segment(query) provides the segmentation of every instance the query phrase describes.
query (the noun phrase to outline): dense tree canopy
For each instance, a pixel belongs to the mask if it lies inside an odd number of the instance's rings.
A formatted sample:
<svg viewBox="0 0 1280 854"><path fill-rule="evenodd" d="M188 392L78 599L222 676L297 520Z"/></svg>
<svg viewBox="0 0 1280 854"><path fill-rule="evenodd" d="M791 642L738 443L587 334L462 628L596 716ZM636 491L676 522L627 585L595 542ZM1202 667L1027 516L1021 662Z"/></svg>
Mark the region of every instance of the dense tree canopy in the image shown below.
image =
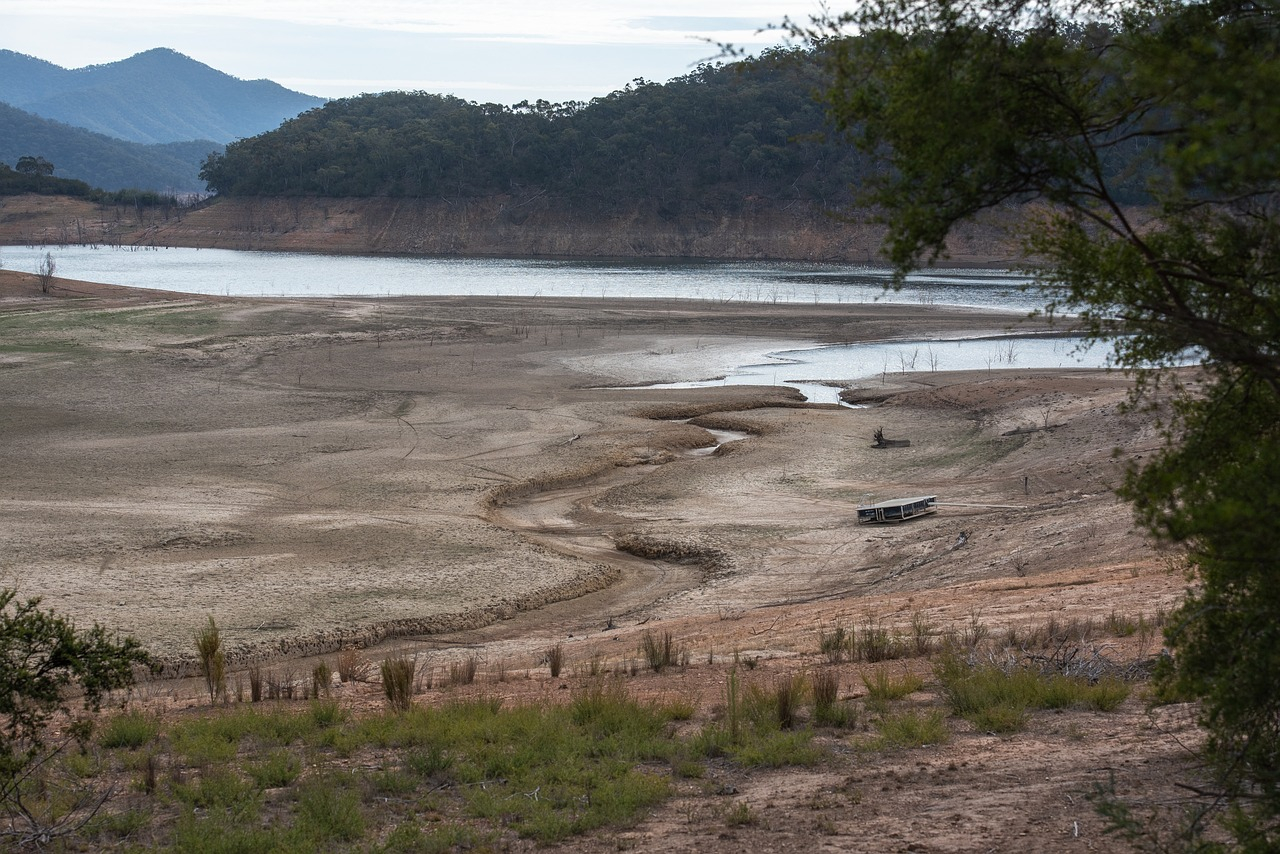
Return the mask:
<svg viewBox="0 0 1280 854"><path fill-rule="evenodd" d="M812 199L843 198L849 185L859 180L861 157L847 146L823 137L824 111L813 95L818 84L817 69L806 55L779 52L754 63L704 67L664 85L638 80L625 89L587 103L524 103L511 108L422 93L390 93L337 100L288 122L275 131L231 144L224 155L210 156L202 173L211 190L231 195L399 196L453 198L501 194L524 196L543 194L594 208L648 201L675 213L685 204L735 204L750 196Z"/></svg>
<svg viewBox="0 0 1280 854"><path fill-rule="evenodd" d="M19 158L15 166L15 171L24 174L38 176L52 176L55 166L42 156L25 155Z"/></svg>
<svg viewBox="0 0 1280 854"><path fill-rule="evenodd" d="M1098 0L1067 7L1044 0L988 0L972 6L945 0L873 0L862 12L796 26L825 56L830 82L826 97L837 125L891 166L874 172L865 202L879 207L890 230L885 249L902 273L940 255L954 226L985 211L1018 205L1051 310L1079 312L1097 337L1114 337L1117 362L1178 386L1177 376L1148 368L1173 363L1190 351L1205 358L1200 389L1178 393L1166 451L1129 478L1124 491L1151 532L1186 549L1198 581L1166 636L1175 653L1167 684L1201 699L1222 798L1232 805L1230 828L1240 846L1272 851L1280 842L1280 454L1280 27L1275 0Z"/></svg>

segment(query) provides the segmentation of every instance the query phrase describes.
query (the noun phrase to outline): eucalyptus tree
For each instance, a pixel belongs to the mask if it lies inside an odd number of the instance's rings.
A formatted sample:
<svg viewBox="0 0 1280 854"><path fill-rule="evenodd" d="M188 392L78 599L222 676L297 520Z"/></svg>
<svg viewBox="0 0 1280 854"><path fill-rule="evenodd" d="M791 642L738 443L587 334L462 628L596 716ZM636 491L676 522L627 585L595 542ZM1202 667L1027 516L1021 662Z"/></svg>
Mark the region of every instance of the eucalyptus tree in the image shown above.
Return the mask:
<svg viewBox="0 0 1280 854"><path fill-rule="evenodd" d="M1050 0L872 0L859 11L790 25L821 53L828 75L824 98L836 126L889 165L873 175L862 202L874 206L887 226L885 250L900 274L939 258L956 226L981 215L1014 222L1045 290L1049 312L1078 312L1093 335L1113 342L1116 362L1139 372L1139 394L1163 384L1175 391L1174 411L1163 452L1129 474L1123 491L1150 532L1184 549L1195 580L1165 636L1175 655L1162 677L1165 689L1200 699L1217 777L1212 793L1231 806L1229 823L1237 845L1272 850L1280 841L1280 416L1280 29L1276 0L1091 0L1068 5ZM1194 393L1169 368L1190 352L1203 358Z"/></svg>

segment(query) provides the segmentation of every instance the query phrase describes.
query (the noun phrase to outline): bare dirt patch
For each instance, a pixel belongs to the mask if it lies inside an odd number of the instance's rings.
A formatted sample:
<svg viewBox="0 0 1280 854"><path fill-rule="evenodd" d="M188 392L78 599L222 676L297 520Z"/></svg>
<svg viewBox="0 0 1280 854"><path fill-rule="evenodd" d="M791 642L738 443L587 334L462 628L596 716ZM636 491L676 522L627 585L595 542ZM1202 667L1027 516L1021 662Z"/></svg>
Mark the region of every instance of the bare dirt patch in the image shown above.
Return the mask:
<svg viewBox="0 0 1280 854"><path fill-rule="evenodd" d="M1100 371L1007 371L879 376L850 392L870 408L805 407L786 389L621 390L599 386L668 379L676 362L712 376L727 354L768 340L847 341L1007 328L1008 317L904 306L657 306L643 302L533 299L253 300L197 299L62 282L50 298L32 293L33 277L0 272L0 546L2 579L64 613L133 633L176 668L192 656L191 632L212 613L237 660L327 654L347 646L414 650L442 669L462 655L478 655L489 679L482 690L516 701L543 702L594 670L632 672L643 631L670 631L689 652L689 666L669 675L633 678L634 690L692 696L704 717L720 702L727 669L750 658L756 679L820 664L817 636L825 627L872 618L905 630L915 618L954 628L980 621L992 635L1059 620L1156 613L1176 603L1184 582L1137 532L1113 491L1127 465L1160 444L1150 419L1121 411L1130 381ZM1081 793L1114 770L1124 786L1148 793L1184 759L1176 739L1189 724L1149 724L1136 697L1118 717L1065 712L1010 740L968 732L941 747L866 756L837 739L831 765L703 780L633 830L574 843L574 848L841 850L1109 850ZM937 493L939 514L890 528L855 525L860 501ZM687 452L711 441L704 429L655 417L689 417L751 434L706 457ZM551 680L543 660L550 644L564 644L569 677ZM196 693L170 683L148 689L180 705ZM756 822L726 821L733 801L747 802ZM873 449L876 427L911 447ZM1155 652L1151 638L1143 650L1115 641L1120 657ZM350 688L348 704L376 704L376 695ZM846 668L842 690L857 694L856 668Z"/></svg>

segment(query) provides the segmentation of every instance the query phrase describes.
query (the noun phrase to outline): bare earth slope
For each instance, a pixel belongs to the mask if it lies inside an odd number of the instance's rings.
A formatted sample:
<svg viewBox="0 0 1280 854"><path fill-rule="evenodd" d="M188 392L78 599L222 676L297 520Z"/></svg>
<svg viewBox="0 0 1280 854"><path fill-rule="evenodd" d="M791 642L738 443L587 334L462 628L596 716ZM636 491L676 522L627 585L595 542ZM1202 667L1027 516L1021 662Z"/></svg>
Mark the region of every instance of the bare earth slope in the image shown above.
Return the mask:
<svg viewBox="0 0 1280 854"><path fill-rule="evenodd" d="M749 306L548 299L222 300L65 282L43 297L31 275L0 271L0 569L4 581L72 616L133 633L176 667L189 656L192 630L213 614L238 660L312 654L385 641L433 655L439 666L473 653L491 667L540 675L483 689L538 703L562 697L541 661L548 644L562 642L574 667L626 668L645 629L673 631L693 659L676 677L637 677L634 690L687 695L711 715L732 661L750 658L761 680L814 665L823 628L873 619L905 632L913 618L958 628L979 623L994 636L1057 620L1157 613L1177 601L1183 580L1143 541L1112 491L1126 464L1160 443L1149 418L1120 412L1130 384L1122 375L1090 371L887 374L850 391L867 409L804 406L786 389L643 390L600 387L670 379L674 371L714 377L736 354L795 344L1005 329L1010 317L903 306ZM757 773L696 784L633 830L579 841L574 849L692 850L1111 850L1082 794L1114 770L1123 789L1148 793L1184 761L1179 742L1194 741L1185 710L1149 726L1136 696L1117 717L1068 712L1011 741L968 731L945 746L860 759L843 743L823 768ZM938 494L940 513L893 528L856 527L857 503L910 494ZM732 790L764 819L749 825L726 824L723 792ZM703 426L749 433L708 456L688 453L713 441ZM1124 657L1154 651L1149 638L1112 644ZM872 449L877 426L910 448ZM857 697L857 669L846 669L844 687Z"/></svg>

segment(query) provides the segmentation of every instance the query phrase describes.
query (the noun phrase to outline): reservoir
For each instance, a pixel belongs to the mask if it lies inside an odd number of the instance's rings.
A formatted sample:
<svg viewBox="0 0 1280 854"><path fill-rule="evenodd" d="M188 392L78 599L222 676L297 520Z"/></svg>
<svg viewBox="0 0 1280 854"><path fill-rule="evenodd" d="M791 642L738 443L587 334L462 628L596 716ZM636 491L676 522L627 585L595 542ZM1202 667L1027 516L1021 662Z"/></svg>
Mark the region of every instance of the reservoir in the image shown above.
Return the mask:
<svg viewBox="0 0 1280 854"><path fill-rule="evenodd" d="M496 296L689 300L716 303L912 304L968 307L1009 312L1012 318L1041 308L1045 301L1027 275L1004 270L974 269L929 270L911 275L900 290L885 289L892 279L889 270L865 266L798 262L630 261L441 258L331 255L182 248L140 248L74 245L36 247L0 246L0 261L6 269L34 272L47 252L52 255L62 278L207 295L286 298L295 297ZM719 385L785 385L799 389L812 402L835 402L838 389L827 384L916 371L1104 366L1109 347L1085 348L1081 339L1052 337L920 340L818 346L808 349L752 354L740 364L725 365L717 377L688 377L686 381L656 387L699 387Z"/></svg>
<svg viewBox="0 0 1280 854"><path fill-rule="evenodd" d="M934 270L913 274L900 291L884 290L891 280L889 271L875 267L797 262L623 261L512 259L461 259L382 256L348 256L211 249L120 247L74 245L34 247L0 246L0 261L6 269L33 273L47 252L53 256L59 277L110 284L221 296L276 297L497 296L674 299L710 302L855 304L872 302L966 306L1024 314L1042 306L1045 301L1027 288L1032 281L1025 275L1003 270Z"/></svg>

